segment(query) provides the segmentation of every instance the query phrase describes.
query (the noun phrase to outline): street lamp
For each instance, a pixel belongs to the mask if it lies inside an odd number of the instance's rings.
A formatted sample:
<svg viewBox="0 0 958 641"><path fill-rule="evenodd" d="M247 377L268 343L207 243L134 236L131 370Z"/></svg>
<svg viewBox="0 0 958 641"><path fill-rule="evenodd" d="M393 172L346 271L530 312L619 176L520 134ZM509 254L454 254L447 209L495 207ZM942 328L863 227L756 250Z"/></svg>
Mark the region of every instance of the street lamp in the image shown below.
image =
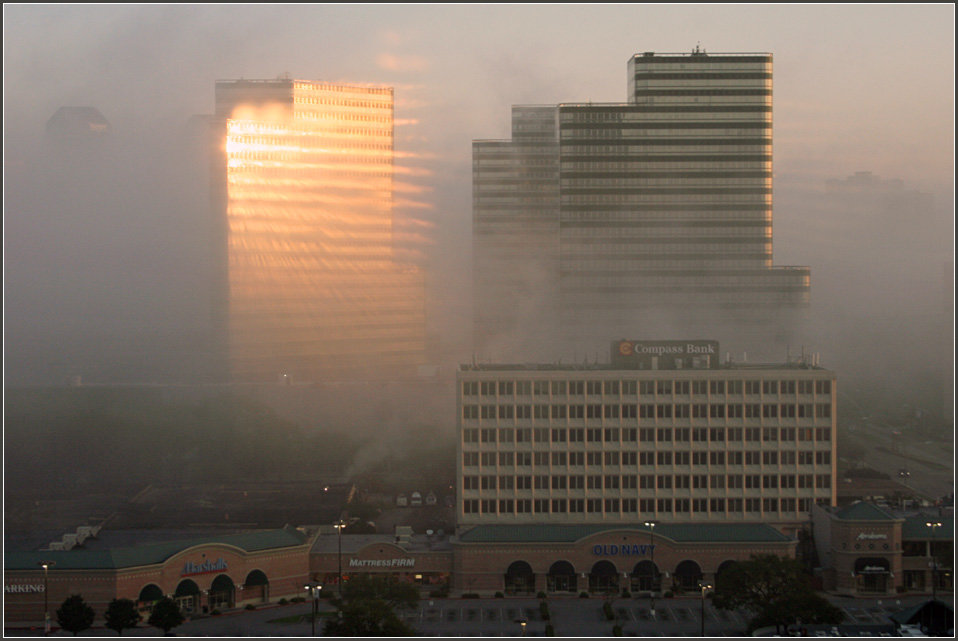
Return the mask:
<svg viewBox="0 0 958 641"><path fill-rule="evenodd" d="M343 580L342 563L342 530L346 525L345 521L339 520L332 525L337 529L338 535L338 589L339 597L342 598L342 584Z"/></svg>
<svg viewBox="0 0 958 641"><path fill-rule="evenodd" d="M310 594L313 604L311 622L311 636L316 636L316 621L318 614L318 599L323 585L313 582L311 582L304 585L304 589Z"/></svg>
<svg viewBox="0 0 958 641"><path fill-rule="evenodd" d="M712 585L704 583L700 583L701 593L701 636L705 638L705 601L706 591L711 589L714 587Z"/></svg>
<svg viewBox="0 0 958 641"><path fill-rule="evenodd" d="M934 552L935 530L943 524L939 521L930 521L925 523L927 527L931 528L931 542L930 551L932 558L932 578L933 600L936 600L937 576L937 559Z"/></svg>
<svg viewBox="0 0 958 641"><path fill-rule="evenodd" d="M655 588L657 569L654 563L654 528L658 523L654 520L648 520L643 524L649 528L650 538L650 561L652 564L651 572L650 599L650 615L654 620L655 616L655 601L654 597L655 593Z"/></svg>
<svg viewBox="0 0 958 641"><path fill-rule="evenodd" d="M525 633L527 622L526 618L521 618L517 621L520 625L521 632L520 636L525 637Z"/></svg>
<svg viewBox="0 0 958 641"><path fill-rule="evenodd" d="M51 621L49 613L48 580L48 570L55 565L55 561L42 561L38 563L42 567L44 574L44 632L45 636L49 634L51 626Z"/></svg>

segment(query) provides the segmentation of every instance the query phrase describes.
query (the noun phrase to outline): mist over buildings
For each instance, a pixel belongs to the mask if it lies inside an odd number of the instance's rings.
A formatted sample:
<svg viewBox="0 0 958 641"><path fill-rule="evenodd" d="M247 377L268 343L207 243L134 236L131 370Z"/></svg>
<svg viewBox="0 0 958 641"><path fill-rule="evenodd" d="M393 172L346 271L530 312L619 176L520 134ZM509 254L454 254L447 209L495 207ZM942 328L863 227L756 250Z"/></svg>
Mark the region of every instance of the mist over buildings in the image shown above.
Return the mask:
<svg viewBox="0 0 958 641"><path fill-rule="evenodd" d="M455 27L422 43L421 9L389 8L386 22L373 23L369 8L321 7L301 15L323 25L305 50L307 29L286 13L278 26L269 7L251 7L227 24L220 8L64 7L59 17L50 8L5 8L5 385L63 385L78 375L84 384L195 383L210 381L209 212L207 169L196 152L190 118L212 112L215 78L273 78L285 72L297 78L381 83L396 87L397 182L410 188L396 197L407 253L425 269L429 358L448 377L457 363L472 360L471 140L507 136L511 104L621 100L626 58L641 50L684 51L696 43L673 40L683 16L660 24L668 35L618 32L624 7L605 7L584 25L592 27L600 17L610 37L591 35L579 58L565 52L575 13L544 25L542 46L522 42L510 27L487 46L465 35L468 11L447 6L437 14ZM953 364L953 146L926 148L927 166L911 161L923 153L895 146L887 156L873 153L915 108L903 107L870 132L848 120L846 150L836 155L834 142L803 134L841 126L842 119L827 112L844 72L835 79L781 28L757 40L713 40L709 49L768 51L775 53L775 263L811 267L811 301L807 335L789 350L821 353L821 364L837 371L843 390L873 386L895 395L894 403L943 408ZM61 107L94 107L111 126L105 141L54 140L44 128ZM694 338L721 338L734 359L765 357L744 331L705 324ZM608 338L673 338L674 318L649 316L623 337L618 326ZM953 140L953 104L944 98L929 106L940 139ZM871 171L873 182L853 189L856 173ZM534 326L538 308L534 296L523 316ZM570 357L604 361L608 355L592 350ZM508 348L476 356L511 361ZM489 6L475 18L503 22ZM361 33L348 43L334 33L337 24L347 35ZM44 44L28 44L36 33L45 33ZM91 27L84 35L72 35L80 23ZM945 89L954 76L940 70ZM808 67L815 67L820 77L810 81ZM817 33L820 20L802 28ZM452 423L451 413L431 420Z"/></svg>

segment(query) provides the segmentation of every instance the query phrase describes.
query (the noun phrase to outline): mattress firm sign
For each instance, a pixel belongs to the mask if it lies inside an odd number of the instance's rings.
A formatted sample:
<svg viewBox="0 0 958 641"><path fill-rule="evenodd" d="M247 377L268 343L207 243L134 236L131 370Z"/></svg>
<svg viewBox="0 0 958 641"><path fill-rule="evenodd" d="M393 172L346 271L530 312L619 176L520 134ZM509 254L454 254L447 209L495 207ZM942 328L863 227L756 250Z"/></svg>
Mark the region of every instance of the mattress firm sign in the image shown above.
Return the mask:
<svg viewBox="0 0 958 641"><path fill-rule="evenodd" d="M718 341L702 340L670 341L642 341L620 340L612 342L611 353L611 364L616 367L638 369L703 369L719 366L719 345Z"/></svg>
<svg viewBox="0 0 958 641"><path fill-rule="evenodd" d="M371 560L356 559L354 558L349 560L348 567L353 568L381 568L385 569L394 568L413 568L416 560L412 558L377 559Z"/></svg>

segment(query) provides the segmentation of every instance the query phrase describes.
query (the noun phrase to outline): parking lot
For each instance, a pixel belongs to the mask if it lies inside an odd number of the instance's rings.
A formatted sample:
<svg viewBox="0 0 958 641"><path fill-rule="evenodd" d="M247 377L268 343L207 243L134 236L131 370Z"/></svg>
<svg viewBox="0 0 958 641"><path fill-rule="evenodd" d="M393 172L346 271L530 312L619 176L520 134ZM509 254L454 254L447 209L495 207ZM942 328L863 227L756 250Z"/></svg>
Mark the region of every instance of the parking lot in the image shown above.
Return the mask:
<svg viewBox="0 0 958 641"><path fill-rule="evenodd" d="M549 622L542 619L539 600L530 598L482 599L448 599L424 600L415 608L400 612L401 616L422 636L461 637L494 637L545 636L547 624L552 623L556 637L594 637L613 636L613 625L621 624L623 636L680 637L699 637L702 633L702 601L695 598L658 599L655 604L656 616L652 619L647 598L619 598L611 601L615 620L606 619L601 598L571 598L548 598ZM283 606L262 607L252 611L238 610L215 616L198 617L175 628L176 636L251 637L309 637L314 632L309 617L311 603L297 603ZM902 599L856 599L831 596L829 600L844 611L849 624L887 624L889 615L927 600L921 596ZM749 618L742 612L729 612L717 609L707 600L705 604L705 635L711 637L743 636ZM161 636L157 629L141 624L136 629L124 631L124 636ZM5 636L42 636L42 629L5 630ZM105 630L101 627L85 631L79 636L104 636ZM323 614L330 615L333 607L323 600L319 605ZM315 625L317 636L322 634L322 618ZM57 631L54 636L70 636L67 632ZM951 605L954 599L948 594L944 600ZM525 629L519 622L522 618L526 621Z"/></svg>

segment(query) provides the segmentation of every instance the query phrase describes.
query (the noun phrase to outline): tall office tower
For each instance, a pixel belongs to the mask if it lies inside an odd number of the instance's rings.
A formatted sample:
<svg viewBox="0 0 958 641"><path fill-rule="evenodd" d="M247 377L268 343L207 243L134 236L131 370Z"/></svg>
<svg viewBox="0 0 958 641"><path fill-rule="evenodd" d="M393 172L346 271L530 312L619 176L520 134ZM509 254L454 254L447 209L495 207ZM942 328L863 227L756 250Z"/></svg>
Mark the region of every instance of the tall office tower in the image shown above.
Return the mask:
<svg viewBox="0 0 958 641"><path fill-rule="evenodd" d="M400 264L395 258L392 211L393 181L393 88L355 86L287 79L217 81L216 90L217 139L222 151L214 177L220 257L219 320L232 381L321 380L394 376L414 372L424 355L424 280L417 266Z"/></svg>
<svg viewBox="0 0 958 641"><path fill-rule="evenodd" d="M558 147L554 107L513 106L512 119L513 140L509 141L476 141L473 146L474 254L474 341L509 352L517 347L523 352L549 357L555 334L544 330L549 327L559 310L556 274L559 268L558 239L559 223L557 214ZM530 328L540 328L537 332L524 331Z"/></svg>
<svg viewBox="0 0 958 641"><path fill-rule="evenodd" d="M707 54L697 50L689 54L637 54L629 62L629 100L623 104L567 103L535 110L544 121L550 110L553 123L554 179L536 184L524 178L525 164L511 176L498 174L499 191L478 183L474 193L474 230L493 239L518 222L496 206L505 197L526 215L527 190L535 190L538 205L547 203L551 194L556 206L541 218L552 217L557 269L544 262L557 293L557 333L582 354L598 351L608 335L627 335L639 327L659 333L712 334L735 346L737 339L758 347L790 341L789 328L800 321L809 301L809 269L772 266L772 58L770 54ZM476 275L476 335L480 354L502 343L521 344L517 337L498 333L511 324L541 334L543 327L524 327L511 309L521 309L524 291L513 287L511 296L484 298L503 271L490 265L498 259L487 243L477 242ZM477 181L494 158L491 150L514 149L517 160L529 146L524 129L528 119L514 117L513 140L500 143L478 142L473 146ZM488 316L499 316L499 324L484 325Z"/></svg>

